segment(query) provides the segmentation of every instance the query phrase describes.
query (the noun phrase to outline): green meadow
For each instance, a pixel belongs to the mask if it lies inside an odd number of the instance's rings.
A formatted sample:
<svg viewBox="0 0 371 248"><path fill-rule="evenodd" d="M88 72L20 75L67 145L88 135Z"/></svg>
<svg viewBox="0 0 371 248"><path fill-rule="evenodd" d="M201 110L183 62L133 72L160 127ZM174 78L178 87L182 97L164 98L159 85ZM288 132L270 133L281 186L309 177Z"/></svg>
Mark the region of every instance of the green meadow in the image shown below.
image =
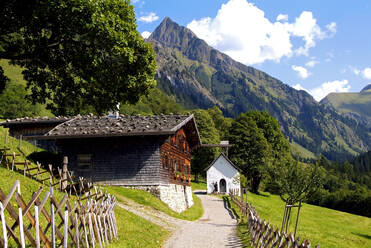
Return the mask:
<svg viewBox="0 0 371 248"><path fill-rule="evenodd" d="M300 212L298 228L297 234L302 238L309 239L313 247L319 243L321 247L336 248L360 247L358 248L371 247L371 218L351 214L330 209L307 204L303 204ZM266 193L262 193L258 195L249 192L247 195L249 201L256 209L261 218L275 226L281 228L284 209L284 203L279 196ZM290 221L289 232L294 232L297 210L293 210ZM244 232L246 228L242 226L242 232L248 234Z"/></svg>

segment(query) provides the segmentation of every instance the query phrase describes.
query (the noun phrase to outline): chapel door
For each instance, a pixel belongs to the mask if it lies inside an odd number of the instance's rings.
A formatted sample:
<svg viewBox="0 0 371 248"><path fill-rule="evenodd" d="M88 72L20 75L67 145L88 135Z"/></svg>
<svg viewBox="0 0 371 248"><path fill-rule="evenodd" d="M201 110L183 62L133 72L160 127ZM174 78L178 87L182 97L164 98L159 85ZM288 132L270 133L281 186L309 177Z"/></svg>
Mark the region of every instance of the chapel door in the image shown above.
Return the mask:
<svg viewBox="0 0 371 248"><path fill-rule="evenodd" d="M221 179L220 182L219 186L220 184L220 193L226 193L226 183L225 179Z"/></svg>

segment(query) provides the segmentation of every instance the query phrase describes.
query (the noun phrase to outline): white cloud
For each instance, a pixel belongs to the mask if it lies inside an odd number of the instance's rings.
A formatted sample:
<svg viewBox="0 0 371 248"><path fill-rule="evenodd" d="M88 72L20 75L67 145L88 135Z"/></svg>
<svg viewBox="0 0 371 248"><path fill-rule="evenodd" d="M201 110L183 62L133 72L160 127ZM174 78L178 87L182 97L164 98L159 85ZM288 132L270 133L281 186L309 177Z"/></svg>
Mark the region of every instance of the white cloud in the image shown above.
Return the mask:
<svg viewBox="0 0 371 248"><path fill-rule="evenodd" d="M337 26L335 22L331 22L330 24L326 25L326 27L330 32L330 34L332 34L336 33L337 29Z"/></svg>
<svg viewBox="0 0 371 248"><path fill-rule="evenodd" d="M369 79L371 79L371 68L364 68L366 69L362 70L362 74L364 78Z"/></svg>
<svg viewBox="0 0 371 248"><path fill-rule="evenodd" d="M367 67L363 69L359 69L351 66L349 67L352 72L356 75L360 75L364 77L363 78L367 79L371 79L371 67Z"/></svg>
<svg viewBox="0 0 371 248"><path fill-rule="evenodd" d="M151 33L147 31L143 31L141 34L142 37L146 39L151 35Z"/></svg>
<svg viewBox="0 0 371 248"><path fill-rule="evenodd" d="M214 18L206 17L199 20L194 20L187 25L197 36L204 40L210 45L224 52L236 60L246 64L255 64L270 60L277 62L283 57L290 57L294 55L308 55L310 49L316 45L316 41L323 39L336 32L336 23L330 23L327 28L323 30L317 25L317 21L313 16L312 12L304 11L292 23L286 22L286 15L282 14L277 16L277 21L273 22L266 18L264 11L246 0L232 0L222 5L217 14ZM302 40L299 45L293 45L292 40L295 37Z"/></svg>
<svg viewBox="0 0 371 248"><path fill-rule="evenodd" d="M303 90L308 92L308 90L304 88L299 84L297 84L291 87L295 88L293 89L299 90Z"/></svg>
<svg viewBox="0 0 371 248"><path fill-rule="evenodd" d="M349 84L348 80L344 79L345 80L337 80L333 81L325 82L318 87L315 88L311 90L309 90L309 92L318 102L328 95L329 93L336 92L349 92L351 86L347 84Z"/></svg>
<svg viewBox="0 0 371 248"><path fill-rule="evenodd" d="M150 23L155 21L159 19L159 17L155 14L157 13L152 12L147 15L139 17L139 19L138 20L143 22Z"/></svg>
<svg viewBox="0 0 371 248"><path fill-rule="evenodd" d="M354 74L359 75L361 72L362 71L356 68L350 67L350 68Z"/></svg>
<svg viewBox="0 0 371 248"><path fill-rule="evenodd" d="M288 21L288 15L286 14L279 14L276 19L276 21Z"/></svg>
<svg viewBox="0 0 371 248"><path fill-rule="evenodd" d="M319 62L315 60L311 60L309 61L305 64L307 67L311 67L311 68L315 66L315 65L319 63Z"/></svg>
<svg viewBox="0 0 371 248"><path fill-rule="evenodd" d="M306 91L313 96L314 99L319 102L320 101L330 93L335 92L349 92L349 91L351 87L349 84L348 80L344 79L345 80L337 80L333 81L325 82L319 86L310 90L307 89L302 86L303 85L297 84L291 87L295 88L297 90L302 90Z"/></svg>
<svg viewBox="0 0 371 248"><path fill-rule="evenodd" d="M310 74L307 69L301 66L292 65L292 69L297 72L299 77L305 79L310 75Z"/></svg>

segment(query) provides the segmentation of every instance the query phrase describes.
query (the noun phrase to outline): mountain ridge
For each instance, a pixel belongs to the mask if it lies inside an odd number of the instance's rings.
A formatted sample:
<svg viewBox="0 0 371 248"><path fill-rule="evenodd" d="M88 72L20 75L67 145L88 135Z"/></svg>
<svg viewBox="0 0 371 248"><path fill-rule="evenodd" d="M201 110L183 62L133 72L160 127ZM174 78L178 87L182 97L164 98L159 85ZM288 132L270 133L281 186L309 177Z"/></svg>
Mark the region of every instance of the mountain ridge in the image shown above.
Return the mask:
<svg viewBox="0 0 371 248"><path fill-rule="evenodd" d="M360 92L370 91L371 89L371 84L369 84L363 88Z"/></svg>
<svg viewBox="0 0 371 248"><path fill-rule="evenodd" d="M360 92L329 93L324 99L322 99L320 103L324 105L328 106L334 109L340 113L348 117L356 120L371 128L371 83L363 88Z"/></svg>
<svg viewBox="0 0 371 248"><path fill-rule="evenodd" d="M178 102L188 108L208 108L218 104L226 116L234 117L249 110L265 110L274 116L280 123L285 136L292 142L296 143L317 155L322 153L331 159L351 156L371 148L371 141L366 137L371 137L371 132L355 120L339 114L329 106L319 104L306 91L298 91L266 73L249 66L244 65L234 60L227 55L211 47L204 41L200 39L190 30L177 24L167 16L146 41L152 44L156 54L157 69L156 78L159 88L167 94L176 98Z"/></svg>

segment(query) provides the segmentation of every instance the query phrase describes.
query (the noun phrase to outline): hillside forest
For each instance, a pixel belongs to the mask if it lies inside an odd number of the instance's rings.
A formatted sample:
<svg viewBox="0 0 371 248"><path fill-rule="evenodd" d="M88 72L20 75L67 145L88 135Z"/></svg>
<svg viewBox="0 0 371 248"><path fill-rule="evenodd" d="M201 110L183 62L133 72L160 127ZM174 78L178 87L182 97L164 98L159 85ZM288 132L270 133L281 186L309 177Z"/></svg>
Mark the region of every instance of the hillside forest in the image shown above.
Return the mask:
<svg viewBox="0 0 371 248"><path fill-rule="evenodd" d="M235 118L224 117L223 113L217 106L207 109L198 109L188 110L157 88L153 88L148 95L143 97L135 104L121 104L120 113L127 115L150 115L178 113L194 113L203 144L218 144L222 140L228 140L232 144L245 144L245 146L235 146L229 150L229 156L233 162L243 169L247 178L240 181L247 186L254 192L267 191L275 194L279 193L276 186L270 183L272 174L272 167L282 166L288 161L298 159L296 155L292 156L293 152L288 142L282 133L279 123L265 111L250 111ZM335 162L327 160L323 155L310 161L299 162L301 166L317 167L321 179L319 189L305 199L306 202L317 205L370 217L371 201L371 152L367 152L344 162ZM11 81L1 95L0 119L9 119L27 116L53 116L53 112L48 111L43 104L33 104L25 98L26 93L25 84L18 67L9 65L6 61L2 60L1 65L6 68L5 72ZM202 147L193 154L192 161L192 172L197 179L205 177L204 169L215 159L219 152L226 152L217 148L208 148ZM87 108L81 114L88 114L91 109Z"/></svg>

